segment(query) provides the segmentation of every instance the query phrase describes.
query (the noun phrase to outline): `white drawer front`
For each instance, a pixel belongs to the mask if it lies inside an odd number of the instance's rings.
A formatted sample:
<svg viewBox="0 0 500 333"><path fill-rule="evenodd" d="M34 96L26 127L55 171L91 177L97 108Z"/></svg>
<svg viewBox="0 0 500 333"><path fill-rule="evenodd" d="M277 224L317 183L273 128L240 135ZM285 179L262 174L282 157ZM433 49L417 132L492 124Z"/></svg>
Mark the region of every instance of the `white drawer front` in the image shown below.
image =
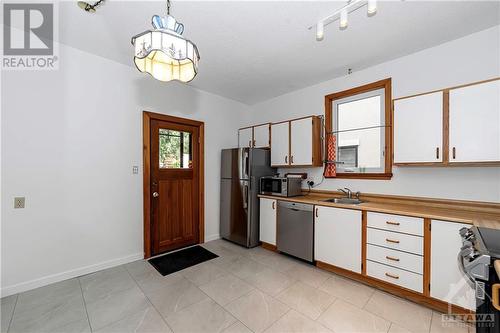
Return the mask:
<svg viewBox="0 0 500 333"><path fill-rule="evenodd" d="M368 212L367 217L367 225L370 227L393 231L405 233L422 236L424 235L424 224L422 218L409 217L405 216L379 213Z"/></svg>
<svg viewBox="0 0 500 333"><path fill-rule="evenodd" d="M421 275L399 269L367 260L367 275L402 287L413 290L419 292L423 292L423 276Z"/></svg>
<svg viewBox="0 0 500 333"><path fill-rule="evenodd" d="M421 256L395 250L385 248L373 245L367 244L367 259L399 268L411 271L419 274L423 274L423 257Z"/></svg>
<svg viewBox="0 0 500 333"><path fill-rule="evenodd" d="M397 250L404 251L420 255L423 255L423 237L403 234L389 231L385 231L371 228L367 228L367 243L386 247L391 248Z"/></svg>

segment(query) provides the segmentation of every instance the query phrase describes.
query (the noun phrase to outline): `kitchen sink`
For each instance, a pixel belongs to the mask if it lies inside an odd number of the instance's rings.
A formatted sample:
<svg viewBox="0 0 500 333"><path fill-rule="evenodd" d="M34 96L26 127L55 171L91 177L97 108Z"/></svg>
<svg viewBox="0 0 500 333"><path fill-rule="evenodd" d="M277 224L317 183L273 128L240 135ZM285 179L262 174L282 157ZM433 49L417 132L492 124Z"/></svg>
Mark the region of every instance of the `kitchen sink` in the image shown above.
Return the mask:
<svg viewBox="0 0 500 333"><path fill-rule="evenodd" d="M323 200L323 202L328 202L342 204L350 204L355 205L363 203L364 202L360 200L355 198L333 198L329 199Z"/></svg>

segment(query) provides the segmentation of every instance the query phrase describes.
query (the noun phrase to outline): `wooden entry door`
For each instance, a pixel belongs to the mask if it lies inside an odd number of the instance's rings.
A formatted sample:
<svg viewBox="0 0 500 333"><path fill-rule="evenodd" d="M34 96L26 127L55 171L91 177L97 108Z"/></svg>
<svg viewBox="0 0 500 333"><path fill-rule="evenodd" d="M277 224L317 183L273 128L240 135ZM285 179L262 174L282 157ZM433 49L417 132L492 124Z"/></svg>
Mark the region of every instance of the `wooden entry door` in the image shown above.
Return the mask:
<svg viewBox="0 0 500 333"><path fill-rule="evenodd" d="M151 227L152 255L199 243L200 233L199 229L200 211L200 204L199 199L200 185L199 136L200 138L199 127L192 125L155 119L150 123L151 153L150 163L151 215Z"/></svg>

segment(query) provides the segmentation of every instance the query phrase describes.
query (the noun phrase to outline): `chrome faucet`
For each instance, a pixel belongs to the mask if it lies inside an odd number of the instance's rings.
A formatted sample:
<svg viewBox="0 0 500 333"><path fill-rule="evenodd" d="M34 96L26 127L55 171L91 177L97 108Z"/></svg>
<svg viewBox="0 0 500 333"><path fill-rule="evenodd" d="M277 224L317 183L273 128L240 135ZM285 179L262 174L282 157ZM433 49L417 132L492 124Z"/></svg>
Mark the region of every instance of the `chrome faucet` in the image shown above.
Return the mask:
<svg viewBox="0 0 500 333"><path fill-rule="evenodd" d="M352 197L352 191L348 188L347 187L343 189L339 189L337 190L343 193L347 196L348 199L351 199Z"/></svg>
<svg viewBox="0 0 500 333"><path fill-rule="evenodd" d="M352 199L353 197L353 191L346 187L347 188L342 189L338 189L338 190L346 195L348 199ZM354 193L354 195L359 201L359 197L361 193L358 191Z"/></svg>

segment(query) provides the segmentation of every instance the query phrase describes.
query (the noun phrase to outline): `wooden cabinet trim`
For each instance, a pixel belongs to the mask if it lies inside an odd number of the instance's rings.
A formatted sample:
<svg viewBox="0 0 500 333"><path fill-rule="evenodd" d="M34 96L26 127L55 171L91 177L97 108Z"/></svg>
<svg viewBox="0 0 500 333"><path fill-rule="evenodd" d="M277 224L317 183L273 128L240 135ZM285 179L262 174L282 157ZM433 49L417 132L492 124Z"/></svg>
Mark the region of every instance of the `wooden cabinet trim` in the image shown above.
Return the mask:
<svg viewBox="0 0 500 333"><path fill-rule="evenodd" d="M442 162L422 162L402 163L393 163L393 165L401 167L410 166L435 167L451 167L455 166L460 167L481 167L500 166L500 161L488 161L480 162L482 161L468 162L453 162L450 151L451 149L450 144L450 103L449 105L450 97L450 90L458 89L466 87L490 82L500 80L500 77L497 77L489 79L470 83L446 88L431 91L392 99L392 110L391 117L394 121L394 101L411 98L434 93L441 92L443 93L443 136L442 141L443 146L442 150L443 158ZM394 138L394 129L395 125L393 121L392 136L392 141ZM394 162L394 154L392 154L392 161Z"/></svg>
<svg viewBox="0 0 500 333"><path fill-rule="evenodd" d="M271 164L272 167L300 168L309 167L319 167L323 165L322 154L321 147L322 149L321 134L321 118L313 115L314 116L307 116L279 122L271 123L269 128L270 132L270 146L272 150L272 133L271 126L274 125L288 123L288 156L285 164ZM312 118L311 132L312 138L312 163L303 165L293 164L292 143L292 122L299 120L307 119Z"/></svg>
<svg viewBox="0 0 500 333"><path fill-rule="evenodd" d="M424 294L389 283L372 277L360 274L337 267L320 261L316 261L316 265L317 267L360 282L369 286L374 287L399 296L438 311L445 313L449 310L450 306L453 313L466 315L475 313L473 311L451 304L429 297Z"/></svg>

